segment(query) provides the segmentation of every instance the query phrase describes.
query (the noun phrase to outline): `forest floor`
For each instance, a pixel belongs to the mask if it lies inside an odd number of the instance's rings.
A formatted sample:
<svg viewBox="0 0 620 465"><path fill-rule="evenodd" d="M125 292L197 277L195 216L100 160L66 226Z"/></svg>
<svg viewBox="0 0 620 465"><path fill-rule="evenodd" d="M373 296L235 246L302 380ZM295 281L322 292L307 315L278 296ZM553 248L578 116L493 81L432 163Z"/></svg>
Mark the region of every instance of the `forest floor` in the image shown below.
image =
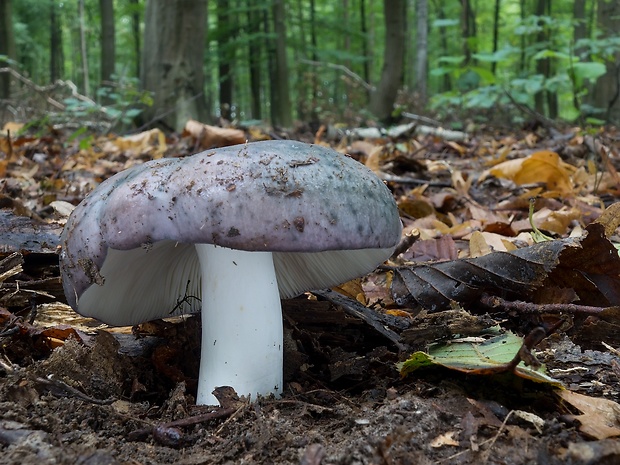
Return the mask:
<svg viewBox="0 0 620 465"><path fill-rule="evenodd" d="M397 306L390 296L387 270L380 270L339 290L350 297L338 300L326 292L309 294L283 302L285 329L285 386L282 398L262 398L252 404L223 389L218 407L197 407L194 400L199 356L199 318L193 316L126 328L111 328L76 314L66 305L60 284L57 257L58 236L68 213L64 206L78 202L103 178L158 154L185 155L197 150L191 137L164 141L157 137L136 143L110 137L92 140L82 147L57 134L14 137L10 147L0 146L0 300L0 464L304 464L620 464L620 338L617 297L612 290L620 274L620 267L605 271L609 284L596 283L598 307L610 307L606 316L586 315L567 306L561 313L520 313L516 308L489 309L470 302L465 309L455 304L435 314ZM353 155L386 179L400 206L406 231L421 237L401 253L398 264L474 257L472 231L485 231L486 244L496 249L509 242L526 247L534 231L528 219L529 198L538 196L534 221L547 234L559 239L579 232L618 199L618 134L610 130L592 135L573 129L506 134L488 129L451 140L438 135L402 135L397 140L333 141L329 144ZM478 369L465 373L434 365L401 378L396 363L440 340L484 337L485 329L497 326L525 337L542 327L547 335L531 351L558 383L537 382L507 373L490 374ZM560 154L552 174L545 178L539 165L527 181L501 179L499 171L482 177L483 171L506 160L525 159L540 152ZM359 303L379 316L359 316ZM528 299L542 296L534 285ZM560 295L546 303L568 303ZM582 304L593 304L580 295Z"/></svg>

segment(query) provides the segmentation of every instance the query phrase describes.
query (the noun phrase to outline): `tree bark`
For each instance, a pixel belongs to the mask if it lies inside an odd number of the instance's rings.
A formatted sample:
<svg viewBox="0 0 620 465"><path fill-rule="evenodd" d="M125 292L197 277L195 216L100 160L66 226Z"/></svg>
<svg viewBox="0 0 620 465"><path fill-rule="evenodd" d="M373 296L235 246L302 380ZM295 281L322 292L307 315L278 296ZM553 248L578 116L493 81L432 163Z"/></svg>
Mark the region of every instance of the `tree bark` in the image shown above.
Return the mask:
<svg viewBox="0 0 620 465"><path fill-rule="evenodd" d="M616 122L620 121L620 53L615 52L613 59L608 59L606 64L607 68L606 73L599 79L594 87L593 96L594 106L605 110L605 119ZM602 32L602 37L612 37L617 35L617 31L620 30L620 6L617 1L612 1L598 0L597 5L597 21L599 28Z"/></svg>
<svg viewBox="0 0 620 465"><path fill-rule="evenodd" d="M534 95L536 112L542 115L549 114L545 110L545 106L547 91L541 90ZM537 60L536 65L536 73L545 77L545 81L550 75L550 60L547 58ZM537 0L535 14L540 17L548 14L548 0ZM549 33L547 28L542 24L541 30L537 35L536 41L539 43L547 43L549 38Z"/></svg>
<svg viewBox="0 0 620 465"><path fill-rule="evenodd" d="M248 57L249 61L250 81L251 117L257 119L262 119L261 98L262 82L261 75L262 49L261 51L262 37L259 41L259 37L261 30L260 9L260 3L256 0L250 0L248 6L247 14L248 26L248 33L251 39L248 41L249 53Z"/></svg>
<svg viewBox="0 0 620 465"><path fill-rule="evenodd" d="M56 0L50 0L50 81L54 82L62 77L62 71L64 64L64 60L62 44L62 29L60 20L57 9L57 4Z"/></svg>
<svg viewBox="0 0 620 465"><path fill-rule="evenodd" d="M381 77L376 89L371 95L370 104L370 110L380 121L388 121L391 117L397 93L403 81L405 42L405 22L406 0L384 0L385 34L384 62Z"/></svg>
<svg viewBox="0 0 620 465"><path fill-rule="evenodd" d="M476 50L472 50L470 38L475 38L477 33L476 26L476 18L470 0L461 0L462 7L461 18L461 23L463 43L463 52L465 59L463 64L466 66L470 64L472 54Z"/></svg>
<svg viewBox="0 0 620 465"><path fill-rule="evenodd" d="M234 66L231 65L233 61L233 57L229 50L234 28L232 21L233 19L229 12L230 8L229 0L217 0L218 52L219 95L219 104L221 117L230 121L233 102L233 72Z"/></svg>
<svg viewBox="0 0 620 465"><path fill-rule="evenodd" d="M285 20L286 14L285 9L284 0L273 0L272 7L275 41L273 49L273 67L271 80L278 84L272 87L271 101L272 113L272 126L283 128L288 128L292 127L292 112L289 87L289 75L286 51L286 33Z"/></svg>
<svg viewBox="0 0 620 465"><path fill-rule="evenodd" d="M85 17L85 7L84 0L78 0L79 33L80 35L80 44L81 68L83 81L83 92L86 96L90 95L89 69L87 49Z"/></svg>
<svg viewBox="0 0 620 465"><path fill-rule="evenodd" d="M367 21L366 14L366 0L360 0L360 19L362 38L362 53L365 59L363 63L363 78L366 83L371 83L370 72L370 68L371 58L369 50L369 42Z"/></svg>
<svg viewBox="0 0 620 465"><path fill-rule="evenodd" d="M495 0L494 11L493 36L493 53L497 52L498 48L499 37L500 19L501 0ZM497 62L493 60L492 65L492 72L495 76L497 66Z"/></svg>
<svg viewBox="0 0 620 465"><path fill-rule="evenodd" d="M427 88L428 54L428 0L417 0L417 27L416 40L417 44L416 67L416 90L422 106L426 105L428 99Z"/></svg>
<svg viewBox="0 0 620 465"><path fill-rule="evenodd" d="M11 0L0 0L0 54L10 58L14 58L14 39L12 23L12 9ZM11 78L9 73L0 73L0 99L9 99L11 94L10 87L10 80ZM9 66L8 62L0 58L0 68Z"/></svg>
<svg viewBox="0 0 620 465"><path fill-rule="evenodd" d="M101 35L100 39L101 47L101 87L109 87L115 73L115 32L114 9L113 0L100 0L101 30ZM104 98L104 105L110 102L109 98Z"/></svg>
<svg viewBox="0 0 620 465"><path fill-rule="evenodd" d="M446 28L439 28L440 39L441 49L441 56L448 56L450 55L446 30ZM450 76L448 73L444 73L440 82L439 92L447 92L452 90L452 84ZM444 9L444 4L442 0L438 0L433 3L437 13L438 18L445 21L446 17Z"/></svg>
<svg viewBox="0 0 620 465"><path fill-rule="evenodd" d="M128 0L132 6L131 23L132 36L134 44L135 64L135 76L139 77L141 74L141 39L140 26L141 20L139 10L139 0Z"/></svg>
<svg viewBox="0 0 620 465"><path fill-rule="evenodd" d="M145 117L176 131L181 131L188 119L206 120L208 115L204 95L204 73L203 68L207 6L206 0L148 0L146 5L143 61L141 79L143 89L153 92L154 103L152 107L145 109Z"/></svg>

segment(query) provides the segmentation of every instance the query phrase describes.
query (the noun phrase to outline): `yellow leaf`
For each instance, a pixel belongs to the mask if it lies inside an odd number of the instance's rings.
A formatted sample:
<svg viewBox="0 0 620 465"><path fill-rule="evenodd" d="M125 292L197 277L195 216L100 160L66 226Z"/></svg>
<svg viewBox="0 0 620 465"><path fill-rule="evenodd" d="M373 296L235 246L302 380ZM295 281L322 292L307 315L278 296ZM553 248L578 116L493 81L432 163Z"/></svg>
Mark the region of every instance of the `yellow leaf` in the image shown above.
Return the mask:
<svg viewBox="0 0 620 465"><path fill-rule="evenodd" d="M564 193L572 192L573 186L571 175L576 171L575 167L562 161L560 157L557 153L546 150L542 150L534 153L524 159L512 160L501 163L490 170L489 173L497 177L510 179L517 184L546 183L548 190L558 191Z"/></svg>

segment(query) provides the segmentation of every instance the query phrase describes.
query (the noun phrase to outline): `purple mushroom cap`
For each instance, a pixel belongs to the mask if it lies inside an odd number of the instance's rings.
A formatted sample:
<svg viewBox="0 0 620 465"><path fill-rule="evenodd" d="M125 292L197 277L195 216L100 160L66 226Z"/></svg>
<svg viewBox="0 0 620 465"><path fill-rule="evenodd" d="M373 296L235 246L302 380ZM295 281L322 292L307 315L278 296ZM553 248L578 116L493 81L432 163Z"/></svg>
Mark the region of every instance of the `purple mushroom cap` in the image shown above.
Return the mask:
<svg viewBox="0 0 620 465"><path fill-rule="evenodd" d="M362 164L329 148L292 141L264 141L206 151L189 157L154 160L131 168L104 181L72 212L61 238L60 266L67 302L80 313L117 325L133 324L170 315L178 302L186 295L200 296L200 268L193 244L201 243L248 251L273 251L281 297L291 297L308 290L332 286L369 272L388 257L400 238L401 224L395 202L389 190L379 178ZM340 271L331 273L325 262L336 260ZM200 310L200 305L188 303L189 309L176 308L176 312Z"/></svg>

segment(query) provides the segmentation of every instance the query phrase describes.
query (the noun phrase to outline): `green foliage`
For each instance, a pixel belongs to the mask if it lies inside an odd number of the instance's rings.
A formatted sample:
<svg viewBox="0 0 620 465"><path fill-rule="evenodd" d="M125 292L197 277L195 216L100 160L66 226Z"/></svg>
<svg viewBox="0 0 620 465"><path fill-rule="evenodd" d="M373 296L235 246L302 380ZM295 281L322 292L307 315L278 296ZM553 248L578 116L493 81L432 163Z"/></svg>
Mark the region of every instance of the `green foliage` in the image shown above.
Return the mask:
<svg viewBox="0 0 620 465"><path fill-rule="evenodd" d="M495 105L509 104L513 101L533 108L536 94L544 91L558 94L560 103L560 115L567 120L575 120L583 115L596 113L596 109L581 104L599 78L607 72L606 62L610 62L620 51L620 37L580 40L572 47L572 18L531 15L504 25L503 34L508 38L496 52L476 52L472 57L478 65L465 67L463 55L443 56L436 58L437 65L431 72L431 76L449 75L456 89L437 94L431 101L431 108L447 114L455 108L466 109L489 109ZM552 73L548 78L536 72L536 65L541 60L548 60ZM546 32L549 40L538 41L541 32ZM498 68L494 75L489 68L492 63ZM514 73L520 66L524 72ZM441 24L452 25L448 20ZM525 41L525 49L519 45Z"/></svg>
<svg viewBox="0 0 620 465"><path fill-rule="evenodd" d="M104 112L110 118L115 121L119 121L125 125L130 125L135 118L142 113L142 107L153 105L153 99L151 93L139 89L139 80L136 78L123 78L113 75L111 86L98 89L97 96L100 101L111 102L104 107L99 105L99 110Z"/></svg>

